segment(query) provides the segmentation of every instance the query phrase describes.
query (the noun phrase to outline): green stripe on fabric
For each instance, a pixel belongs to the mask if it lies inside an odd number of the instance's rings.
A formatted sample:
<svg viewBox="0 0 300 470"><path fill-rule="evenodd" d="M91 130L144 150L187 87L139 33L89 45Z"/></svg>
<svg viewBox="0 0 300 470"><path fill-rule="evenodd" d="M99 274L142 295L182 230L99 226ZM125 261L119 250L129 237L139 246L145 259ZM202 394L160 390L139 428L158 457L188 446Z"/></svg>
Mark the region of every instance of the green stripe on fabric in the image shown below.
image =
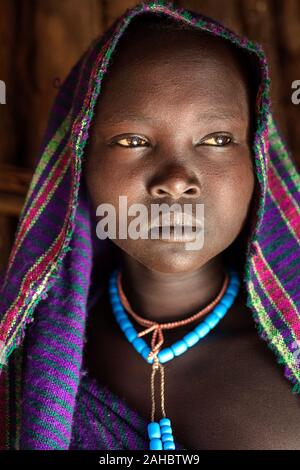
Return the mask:
<svg viewBox="0 0 300 470"><path fill-rule="evenodd" d="M70 341L67 341L68 348L69 348L74 352L79 353L77 354L81 355L82 351L80 347L76 344ZM44 335L42 336L51 340L53 339L53 333L50 331L43 331L42 335ZM61 338L56 334L55 335L55 342L56 342L62 345L66 345L66 340ZM57 322L56 325L57 327Z"/></svg>
<svg viewBox="0 0 300 470"><path fill-rule="evenodd" d="M48 408L47 410L47 414L52 417L57 419L60 423L68 429L70 426L70 422L65 419L62 415L52 409ZM36 398L30 398L27 403L38 409L40 405L44 405L44 404L41 400L40 402L37 398L39 397L34 397Z"/></svg>
<svg viewBox="0 0 300 470"><path fill-rule="evenodd" d="M31 181L30 187L25 200L24 206L26 206L29 199L47 165L59 146L66 134L69 129L71 121L71 113L70 111L60 126L56 131L54 135L45 148L43 152L39 162L36 167L34 174Z"/></svg>
<svg viewBox="0 0 300 470"><path fill-rule="evenodd" d="M53 395L51 397L52 402L57 405L59 405L72 415L73 413L73 408L68 405L68 403L63 400L59 399L57 396ZM48 391L45 391L34 384L31 385L33 391L38 395L43 397L49 399L49 395Z"/></svg>
<svg viewBox="0 0 300 470"><path fill-rule="evenodd" d="M77 383L78 379L78 377L70 370L63 369L58 366L57 362L51 360L47 358L41 357L40 355L34 354L33 353L32 358L33 358L39 362L53 366L61 371L62 374L76 381L74 382ZM43 345L44 349L48 352L54 353L53 352L53 348L51 348L45 345ZM77 363L76 364L79 368L80 366L79 362L77 362L75 358L72 358L72 360Z"/></svg>
<svg viewBox="0 0 300 470"><path fill-rule="evenodd" d="M265 330L271 343L267 345L272 349L272 345L276 351L272 351L277 353L277 361L282 364L283 363L287 364L292 370L294 374L300 378L300 374L295 367L295 359L292 353L290 353L280 333L274 326L272 322L265 311L265 310L257 293L255 292L253 282L249 280L249 290L252 300L252 302L255 308L260 322L262 326ZM262 289L264 289L258 276L257 277L258 281L260 284ZM283 322L286 323L280 312L278 312L281 317ZM296 339L293 334L292 334L294 339ZM287 329L289 327L286 325Z"/></svg>
<svg viewBox="0 0 300 470"><path fill-rule="evenodd" d="M68 325L68 328L71 333L79 339L82 339L82 333L78 331L78 329L71 325ZM64 327L65 326L61 323L58 323L58 320L50 318L47 318L47 323L49 323L54 326L58 328ZM78 324L81 326L85 323L85 319Z"/></svg>
<svg viewBox="0 0 300 470"><path fill-rule="evenodd" d="M49 446L51 443L54 450L56 449L59 450L61 449L61 444L58 444L56 441L49 437L45 438L44 436L39 433L38 436L39 441L44 444ZM37 436L37 432L26 428L25 433L30 436L36 441ZM29 449L27 450L31 450L33 449Z"/></svg>

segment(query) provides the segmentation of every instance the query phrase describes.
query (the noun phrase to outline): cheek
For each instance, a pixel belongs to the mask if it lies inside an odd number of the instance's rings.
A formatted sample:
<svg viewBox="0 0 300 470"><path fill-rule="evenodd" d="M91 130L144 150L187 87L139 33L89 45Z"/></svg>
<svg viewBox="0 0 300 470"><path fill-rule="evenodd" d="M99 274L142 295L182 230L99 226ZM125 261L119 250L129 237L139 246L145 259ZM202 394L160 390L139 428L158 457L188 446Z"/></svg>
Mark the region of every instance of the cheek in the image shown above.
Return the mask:
<svg viewBox="0 0 300 470"><path fill-rule="evenodd" d="M94 206L97 206L102 203L110 203L114 205L118 203L118 199L119 195L126 194L126 179L125 177L112 162L110 164L102 161L92 161L92 159L86 167L85 176L86 183L92 201Z"/></svg>
<svg viewBox="0 0 300 470"><path fill-rule="evenodd" d="M251 200L254 189L255 177L251 163L246 162L242 162L238 167L232 167L230 171L215 179L210 187L211 198L208 198L209 206L216 219L219 220L223 227L230 225L235 226L240 226L246 216Z"/></svg>
<svg viewBox="0 0 300 470"><path fill-rule="evenodd" d="M249 205L254 190L255 182L255 174L251 159L243 161L240 166L234 170L232 175L233 183L233 190L237 195L240 200L241 206L245 204Z"/></svg>

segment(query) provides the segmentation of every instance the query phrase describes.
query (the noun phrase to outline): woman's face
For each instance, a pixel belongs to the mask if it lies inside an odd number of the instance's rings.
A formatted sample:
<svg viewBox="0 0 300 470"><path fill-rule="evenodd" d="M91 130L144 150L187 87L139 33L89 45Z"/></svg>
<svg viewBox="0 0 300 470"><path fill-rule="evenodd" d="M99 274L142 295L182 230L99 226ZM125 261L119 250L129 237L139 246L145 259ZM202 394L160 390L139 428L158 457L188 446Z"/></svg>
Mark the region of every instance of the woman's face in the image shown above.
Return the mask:
<svg viewBox="0 0 300 470"><path fill-rule="evenodd" d="M115 206L118 226L120 217L119 208L119 196L127 196L127 207L136 203L143 204L147 209L150 218L152 204L179 204L183 209L185 204L191 204L196 216L196 204L202 204L204 209L204 242L201 249L187 250L184 242L167 242L161 239L119 239L117 229L117 238L113 240L125 253L151 270L168 273L180 273L194 271L224 251L238 236L246 220L255 183L249 135L250 117L247 89L238 65L228 47L217 38L199 36L187 30L176 33L157 32L140 36L134 41L128 38L120 43L102 85L87 151L84 172L91 200L95 211L100 204L109 203ZM128 216L128 224L134 217Z"/></svg>

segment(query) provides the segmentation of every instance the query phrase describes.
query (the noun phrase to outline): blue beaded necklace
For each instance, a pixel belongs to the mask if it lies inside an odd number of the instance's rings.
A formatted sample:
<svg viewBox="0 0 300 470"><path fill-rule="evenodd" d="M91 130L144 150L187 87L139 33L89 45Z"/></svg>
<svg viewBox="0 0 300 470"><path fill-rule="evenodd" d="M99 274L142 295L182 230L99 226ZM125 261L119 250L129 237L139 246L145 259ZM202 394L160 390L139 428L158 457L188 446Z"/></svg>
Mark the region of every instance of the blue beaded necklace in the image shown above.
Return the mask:
<svg viewBox="0 0 300 470"><path fill-rule="evenodd" d="M121 268L114 270L111 274L109 281L109 290L110 300L114 316L125 336L139 354L145 359L147 363L152 364L151 385L152 411L151 416L151 420L147 428L150 441L149 450L174 450L175 446L170 419L166 417L164 402L164 368L162 364L167 362L182 354L195 345L209 333L219 322L225 315L235 300L239 291L240 285L240 281L237 273L233 268L229 268L224 281L221 291L213 302L199 312L184 320L161 324L154 321L144 319L133 312L126 297L122 288L121 279ZM161 350L164 339L162 329L169 329L189 323L208 313L211 312L195 328L184 336L181 340L177 341L172 345ZM154 420L155 410L154 378L157 370L160 370L161 376L161 407L163 417L158 422ZM141 324L148 327L147 329L138 333L135 328L123 306ZM150 348L146 342L142 337L153 330L153 335Z"/></svg>

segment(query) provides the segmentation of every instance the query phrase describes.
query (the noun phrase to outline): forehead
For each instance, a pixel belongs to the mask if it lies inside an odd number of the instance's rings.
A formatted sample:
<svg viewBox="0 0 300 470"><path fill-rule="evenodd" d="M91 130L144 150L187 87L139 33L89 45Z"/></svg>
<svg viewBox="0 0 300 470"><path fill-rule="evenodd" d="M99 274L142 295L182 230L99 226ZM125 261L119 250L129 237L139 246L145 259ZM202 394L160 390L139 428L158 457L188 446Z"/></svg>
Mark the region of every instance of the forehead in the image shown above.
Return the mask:
<svg viewBox="0 0 300 470"><path fill-rule="evenodd" d="M125 34L120 39L113 54L112 64L119 63L125 66L129 56L132 62L133 59L140 60L144 57L156 59L169 55L169 59L189 57L218 59L225 64L231 62L239 69L237 50L233 45L226 40L201 31L189 31L181 30L175 31L145 30L135 29L132 31L127 31L127 35Z"/></svg>
<svg viewBox="0 0 300 470"><path fill-rule="evenodd" d="M144 30L135 25L134 27L130 24L123 35L119 40L113 53L112 59L108 69L107 76L113 76L120 72L125 70L133 63L141 63L145 61L149 62L158 63L163 66L162 60L165 63L174 63L178 68L178 62L191 61L195 63L204 62L216 63L220 66L234 70L242 73L243 67L240 54L238 54L238 48L226 40L200 30L161 30L149 29L149 27Z"/></svg>
<svg viewBox="0 0 300 470"><path fill-rule="evenodd" d="M227 108L228 112L239 114L247 113L247 91L240 64L232 48L224 41L204 33L189 31L136 31L120 40L116 47L108 70L104 78L98 104L101 109L103 116L109 118L111 113L128 113L137 107L143 106L152 107L152 111L159 112L165 108L169 110L175 109L184 111L188 108L192 111L200 106L205 108L212 107Z"/></svg>

